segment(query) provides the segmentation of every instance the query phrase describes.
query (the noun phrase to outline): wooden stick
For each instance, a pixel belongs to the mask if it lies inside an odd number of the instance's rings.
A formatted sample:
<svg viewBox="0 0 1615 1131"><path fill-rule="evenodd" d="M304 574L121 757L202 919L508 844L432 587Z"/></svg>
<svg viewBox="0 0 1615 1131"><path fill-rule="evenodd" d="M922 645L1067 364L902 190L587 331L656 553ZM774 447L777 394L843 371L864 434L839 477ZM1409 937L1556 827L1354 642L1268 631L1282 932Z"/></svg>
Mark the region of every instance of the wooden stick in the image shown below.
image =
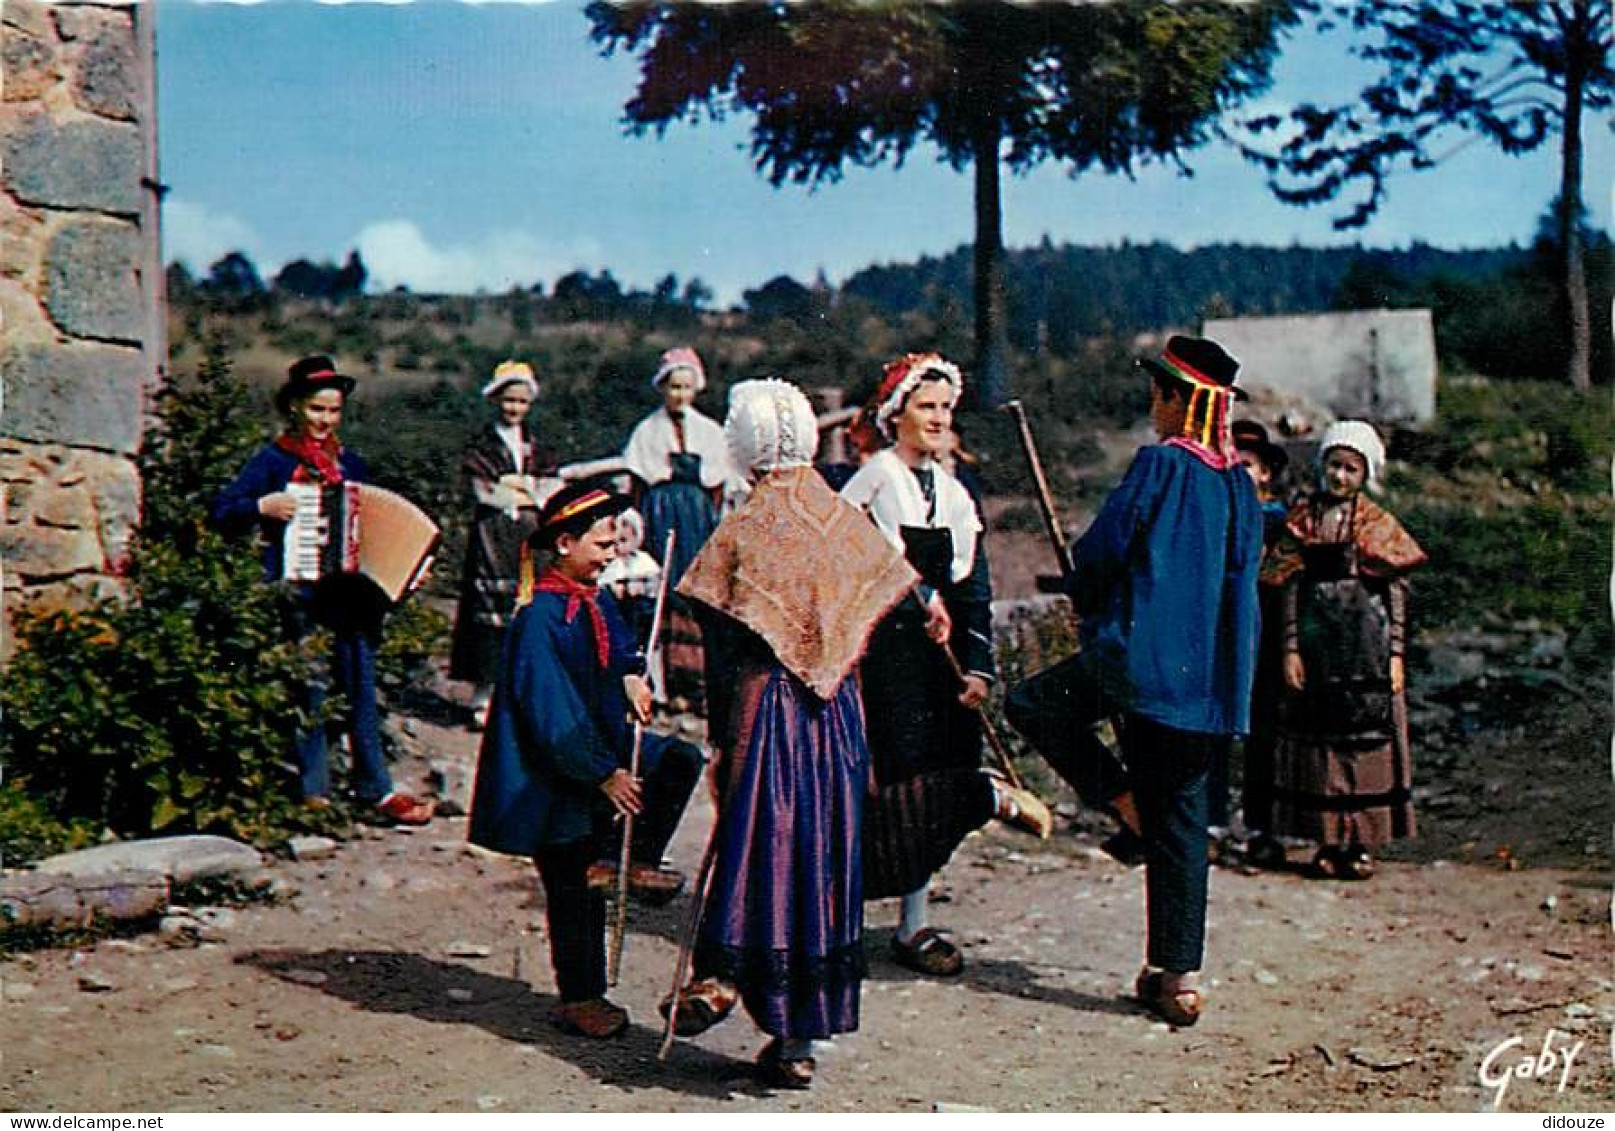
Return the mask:
<svg viewBox="0 0 1615 1131"><path fill-rule="evenodd" d="M1024 789L1025 787L1002 740L985 708L985 703L975 708L981 720L984 735L1008 781L1015 787ZM961 686L965 683L966 675L949 645L943 642L940 646Z"/></svg>
<svg viewBox="0 0 1615 1131"><path fill-rule="evenodd" d="M706 898L718 846L718 827L715 821L695 883L693 902L679 944L670 994L669 1009L664 1028L663 1038L657 1054L658 1060L665 1060L674 1042L680 995L690 971L695 941L704 913Z"/></svg>
<svg viewBox="0 0 1615 1131"><path fill-rule="evenodd" d="M607 984L614 987L618 982L625 939L629 891L630 858L634 819L632 814L625 814L616 878L614 916L607 951ZM676 542L676 530L669 530L665 545L662 570L655 602L649 640L646 645L647 665L656 648L668 589L667 584L672 553ZM633 730L633 742L630 766L631 777L638 781L643 743L644 725L636 718Z"/></svg>
<svg viewBox="0 0 1615 1131"><path fill-rule="evenodd" d="M1060 525L1050 489L1044 473L1033 436L1021 402L1016 398L1003 406L1015 419L1019 436L1036 492L1043 519L1063 577L1069 578L1073 572L1073 565L1063 530Z"/></svg>

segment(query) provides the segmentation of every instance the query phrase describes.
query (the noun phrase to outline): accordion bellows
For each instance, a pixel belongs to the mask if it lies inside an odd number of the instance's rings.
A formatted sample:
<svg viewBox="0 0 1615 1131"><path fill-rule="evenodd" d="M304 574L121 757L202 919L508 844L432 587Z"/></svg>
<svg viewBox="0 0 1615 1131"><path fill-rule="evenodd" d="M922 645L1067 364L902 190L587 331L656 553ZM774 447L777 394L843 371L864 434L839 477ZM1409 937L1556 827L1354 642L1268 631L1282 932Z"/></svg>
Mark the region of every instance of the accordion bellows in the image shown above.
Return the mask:
<svg viewBox="0 0 1615 1131"><path fill-rule="evenodd" d="M420 584L441 536L437 524L413 503L392 491L370 484L344 483L335 485L292 484L287 488L297 500L297 514L287 525L283 541L285 580L310 582L341 574L360 574L372 582L394 604Z"/></svg>

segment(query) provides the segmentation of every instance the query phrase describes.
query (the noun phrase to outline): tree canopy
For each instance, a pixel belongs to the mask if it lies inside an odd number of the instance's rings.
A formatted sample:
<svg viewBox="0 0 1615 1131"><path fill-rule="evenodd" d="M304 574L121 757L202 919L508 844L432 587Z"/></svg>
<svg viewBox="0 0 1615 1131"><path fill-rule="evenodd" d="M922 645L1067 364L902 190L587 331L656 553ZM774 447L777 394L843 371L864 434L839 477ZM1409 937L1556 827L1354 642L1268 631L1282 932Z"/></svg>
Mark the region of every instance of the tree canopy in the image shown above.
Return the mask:
<svg viewBox="0 0 1615 1131"><path fill-rule="evenodd" d="M1068 164L1073 175L1092 168L1130 175L1139 161L1173 160L1209 139L1221 112L1267 87L1280 31L1296 19L1295 4L1274 0L1237 4L1215 2L1015 3L999 0L867 4L836 0L800 4L752 1L721 5L638 2L589 5L594 37L609 52L619 48L639 53L640 85L624 107L629 130L662 133L671 123L752 114L751 151L755 167L773 183L815 186L839 179L846 165L900 164L919 142L932 143L946 164L975 170L977 379L985 403L995 403L1006 391L999 165L1023 172L1050 158Z"/></svg>
<svg viewBox="0 0 1615 1131"><path fill-rule="evenodd" d="M1334 221L1337 229L1365 226L1387 200L1387 181L1396 171L1432 168L1457 148L1437 149L1456 135L1478 136L1509 155L1533 151L1557 136L1562 147L1557 236L1564 259L1564 298L1571 345L1567 365L1573 384L1588 384L1588 311L1580 223L1582 212L1582 123L1586 111L1607 110L1615 99L1610 7L1601 0L1534 0L1530 3L1435 0L1390 4L1369 0L1339 0L1321 7L1320 28L1331 31L1344 19L1360 37L1352 52L1376 66L1377 73L1353 101L1331 107L1305 103L1284 114L1262 115L1243 124L1252 132L1244 152L1269 170L1274 193L1281 201L1306 206L1344 199L1347 208Z"/></svg>

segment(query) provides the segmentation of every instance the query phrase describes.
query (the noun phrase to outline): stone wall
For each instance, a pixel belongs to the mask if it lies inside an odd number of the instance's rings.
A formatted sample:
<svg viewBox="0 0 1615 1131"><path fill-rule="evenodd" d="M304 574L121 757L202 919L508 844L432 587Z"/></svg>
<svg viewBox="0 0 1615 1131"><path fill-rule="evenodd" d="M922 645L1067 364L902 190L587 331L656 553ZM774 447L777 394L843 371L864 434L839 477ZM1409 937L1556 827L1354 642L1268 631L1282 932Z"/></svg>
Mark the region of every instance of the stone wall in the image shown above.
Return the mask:
<svg viewBox="0 0 1615 1131"><path fill-rule="evenodd" d="M131 3L41 3L36 0L4 0L0 7L0 314L5 329L0 352L0 559L4 568L4 631L0 656L10 655L10 618L24 601L56 606L118 589L118 578L139 513L140 487L136 465L149 395L160 379L165 353L158 215L151 5Z"/></svg>

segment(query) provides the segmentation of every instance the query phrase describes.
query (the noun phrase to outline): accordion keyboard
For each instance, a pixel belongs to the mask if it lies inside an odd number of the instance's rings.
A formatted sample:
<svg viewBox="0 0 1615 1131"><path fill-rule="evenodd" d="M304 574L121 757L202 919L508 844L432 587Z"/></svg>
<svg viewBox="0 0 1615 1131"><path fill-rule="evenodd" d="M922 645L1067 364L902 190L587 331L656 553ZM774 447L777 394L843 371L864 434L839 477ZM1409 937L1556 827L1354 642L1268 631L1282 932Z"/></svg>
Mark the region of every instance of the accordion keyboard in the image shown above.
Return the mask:
<svg viewBox="0 0 1615 1131"><path fill-rule="evenodd" d="M321 487L316 484L292 483L286 488L296 501L296 513L286 526L283 547L283 577L290 581L313 581L321 578L323 550L329 539L329 519L323 512Z"/></svg>

